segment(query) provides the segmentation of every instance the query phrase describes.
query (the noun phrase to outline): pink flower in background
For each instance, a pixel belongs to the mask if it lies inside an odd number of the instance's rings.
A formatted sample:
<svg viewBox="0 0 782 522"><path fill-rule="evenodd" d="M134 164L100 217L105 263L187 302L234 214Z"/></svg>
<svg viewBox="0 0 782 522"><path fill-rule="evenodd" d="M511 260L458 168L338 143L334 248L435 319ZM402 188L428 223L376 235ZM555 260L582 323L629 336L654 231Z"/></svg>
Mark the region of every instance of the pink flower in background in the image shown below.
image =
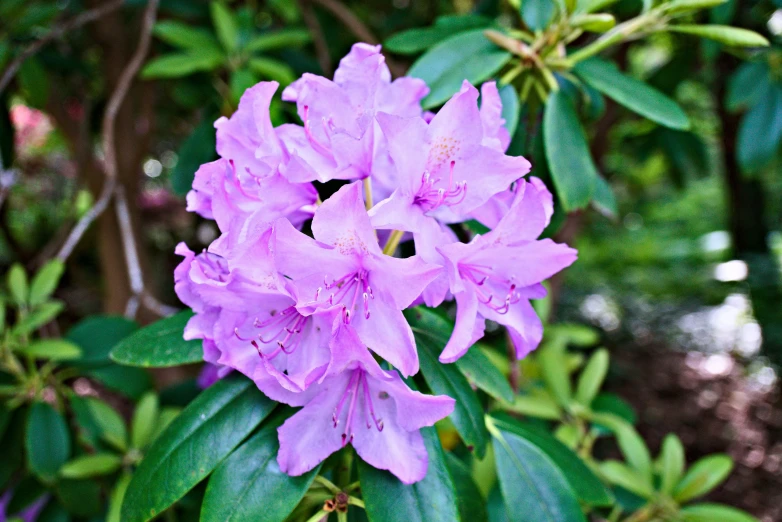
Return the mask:
<svg viewBox="0 0 782 522"><path fill-rule="evenodd" d="M48 115L38 110L19 104L11 106L10 113L10 118L15 130L15 145L20 154L24 155L32 149L43 146L54 128Z"/></svg>

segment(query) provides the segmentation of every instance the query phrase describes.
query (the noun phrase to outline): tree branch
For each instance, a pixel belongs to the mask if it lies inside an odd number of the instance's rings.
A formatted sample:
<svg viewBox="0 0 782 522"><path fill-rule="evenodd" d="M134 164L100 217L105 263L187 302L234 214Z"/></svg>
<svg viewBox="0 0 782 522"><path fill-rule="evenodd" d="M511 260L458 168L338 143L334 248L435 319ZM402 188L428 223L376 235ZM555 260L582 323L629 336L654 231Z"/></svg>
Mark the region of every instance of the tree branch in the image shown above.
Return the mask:
<svg viewBox="0 0 782 522"><path fill-rule="evenodd" d="M116 0L116 1L101 5L101 6L84 12L54 28L41 38L32 43L28 46L8 65L0 78L0 93L4 90L10 82L24 61L35 54L48 43L60 37L69 31L82 26L101 17L118 8L123 4L124 0Z"/></svg>

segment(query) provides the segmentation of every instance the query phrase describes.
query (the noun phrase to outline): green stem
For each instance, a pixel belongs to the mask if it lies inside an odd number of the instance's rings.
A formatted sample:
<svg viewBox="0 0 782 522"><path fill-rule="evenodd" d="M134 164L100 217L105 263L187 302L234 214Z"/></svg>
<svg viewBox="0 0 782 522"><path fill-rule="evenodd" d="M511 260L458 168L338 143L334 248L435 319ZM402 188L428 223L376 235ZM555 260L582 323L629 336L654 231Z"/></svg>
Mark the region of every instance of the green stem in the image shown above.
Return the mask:
<svg viewBox="0 0 782 522"><path fill-rule="evenodd" d="M569 56L566 60L571 67L579 62L596 55L609 47L619 43L636 32L648 25L653 21L656 16L653 11L642 15L618 25L590 44Z"/></svg>
<svg viewBox="0 0 782 522"><path fill-rule="evenodd" d="M393 230L386 243L383 249L383 254L393 256L404 233L404 231L400 230Z"/></svg>

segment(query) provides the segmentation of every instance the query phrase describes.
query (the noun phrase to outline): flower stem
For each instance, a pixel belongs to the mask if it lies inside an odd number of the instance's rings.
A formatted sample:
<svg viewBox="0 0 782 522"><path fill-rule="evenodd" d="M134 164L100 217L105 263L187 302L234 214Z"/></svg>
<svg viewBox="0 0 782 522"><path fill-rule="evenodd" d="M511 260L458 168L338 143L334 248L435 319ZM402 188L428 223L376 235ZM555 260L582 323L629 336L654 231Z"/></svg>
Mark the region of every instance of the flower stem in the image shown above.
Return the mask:
<svg viewBox="0 0 782 522"><path fill-rule="evenodd" d="M372 191L371 178L367 177L363 179L364 196L365 200L365 205L366 211L370 209L374 206L373 204Z"/></svg>
<svg viewBox="0 0 782 522"><path fill-rule="evenodd" d="M383 249L383 254L393 256L404 233L404 231L400 230L393 230L386 243Z"/></svg>

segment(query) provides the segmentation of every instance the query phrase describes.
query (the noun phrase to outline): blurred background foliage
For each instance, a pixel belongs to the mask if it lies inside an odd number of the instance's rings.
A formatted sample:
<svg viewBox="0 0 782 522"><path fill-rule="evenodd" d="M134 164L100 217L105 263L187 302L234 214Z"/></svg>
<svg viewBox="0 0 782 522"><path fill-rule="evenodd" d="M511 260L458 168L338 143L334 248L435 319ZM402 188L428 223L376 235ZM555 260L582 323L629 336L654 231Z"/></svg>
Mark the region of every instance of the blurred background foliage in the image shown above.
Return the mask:
<svg viewBox="0 0 782 522"><path fill-rule="evenodd" d="M218 233L213 224L184 211L184 198L197 166L214 158L213 120L234 111L241 91L258 81L274 79L285 85L306 71L331 76L338 58L357 40L384 43L392 73L428 75L433 91L424 103L433 109L449 96L465 76L476 82L492 77L504 79L508 124L516 129L510 151L531 158L534 172L556 191L560 204L548 234L579 248L579 262L551 283L550 318L595 326L614 357L607 383L639 411L639 430L656 449L667 431L680 433L690 460L712 451L728 451L737 462L737 473L714 498L772 520L782 518L782 407L776 370L782 362L782 183L780 153L782 138L782 2L778 0L732 0L704 11L682 12L678 24L729 24L758 31L772 41L768 48L743 50L718 41L655 31L608 48L601 53L629 77L645 82L679 103L690 123L679 125L675 110L666 123L646 119L601 93L600 78L612 72L599 63L588 69L553 63L550 69L561 89L553 97L573 108L587 139L596 185L585 191L556 176L562 172L584 174L579 169L557 170L546 157L543 105L553 93L544 70L517 71L517 57L486 40L483 30L525 26L540 35L554 18L553 2L476 0L424 1L249 0L221 2L162 0L150 56L116 119L119 179L127 192L147 291L173 305L174 244L185 240L195 250L208 245ZM6 273L14 262L35 274L57 251L71 227L97 200L103 181L99 141L103 111L137 40L144 1L54 0L3 0L0 4L0 72L47 32L87 10L108 9L97 21L66 32L20 63L17 74L0 78L0 263ZM65 305L47 335L57 337L70 330L72 342L86 349L76 333L96 314L123 315L131 295L116 214L107 212L73 253L54 296ZM163 395L160 415L187 402L195 391L192 368L156 372L157 389L180 382ZM113 338L101 358L105 367L80 368L92 390L118 382L140 382L112 366L107 356ZM623 20L655 8L656 2L636 0L586 2ZM591 42L615 23L607 18L588 18L586 11L574 43ZM129 420L151 382L116 399L115 408ZM98 445L130 463L139 457L127 443L105 442ZM298 121L292 108L276 100L271 110L275 124ZM145 324L156 316L143 307L134 319Z"/></svg>

